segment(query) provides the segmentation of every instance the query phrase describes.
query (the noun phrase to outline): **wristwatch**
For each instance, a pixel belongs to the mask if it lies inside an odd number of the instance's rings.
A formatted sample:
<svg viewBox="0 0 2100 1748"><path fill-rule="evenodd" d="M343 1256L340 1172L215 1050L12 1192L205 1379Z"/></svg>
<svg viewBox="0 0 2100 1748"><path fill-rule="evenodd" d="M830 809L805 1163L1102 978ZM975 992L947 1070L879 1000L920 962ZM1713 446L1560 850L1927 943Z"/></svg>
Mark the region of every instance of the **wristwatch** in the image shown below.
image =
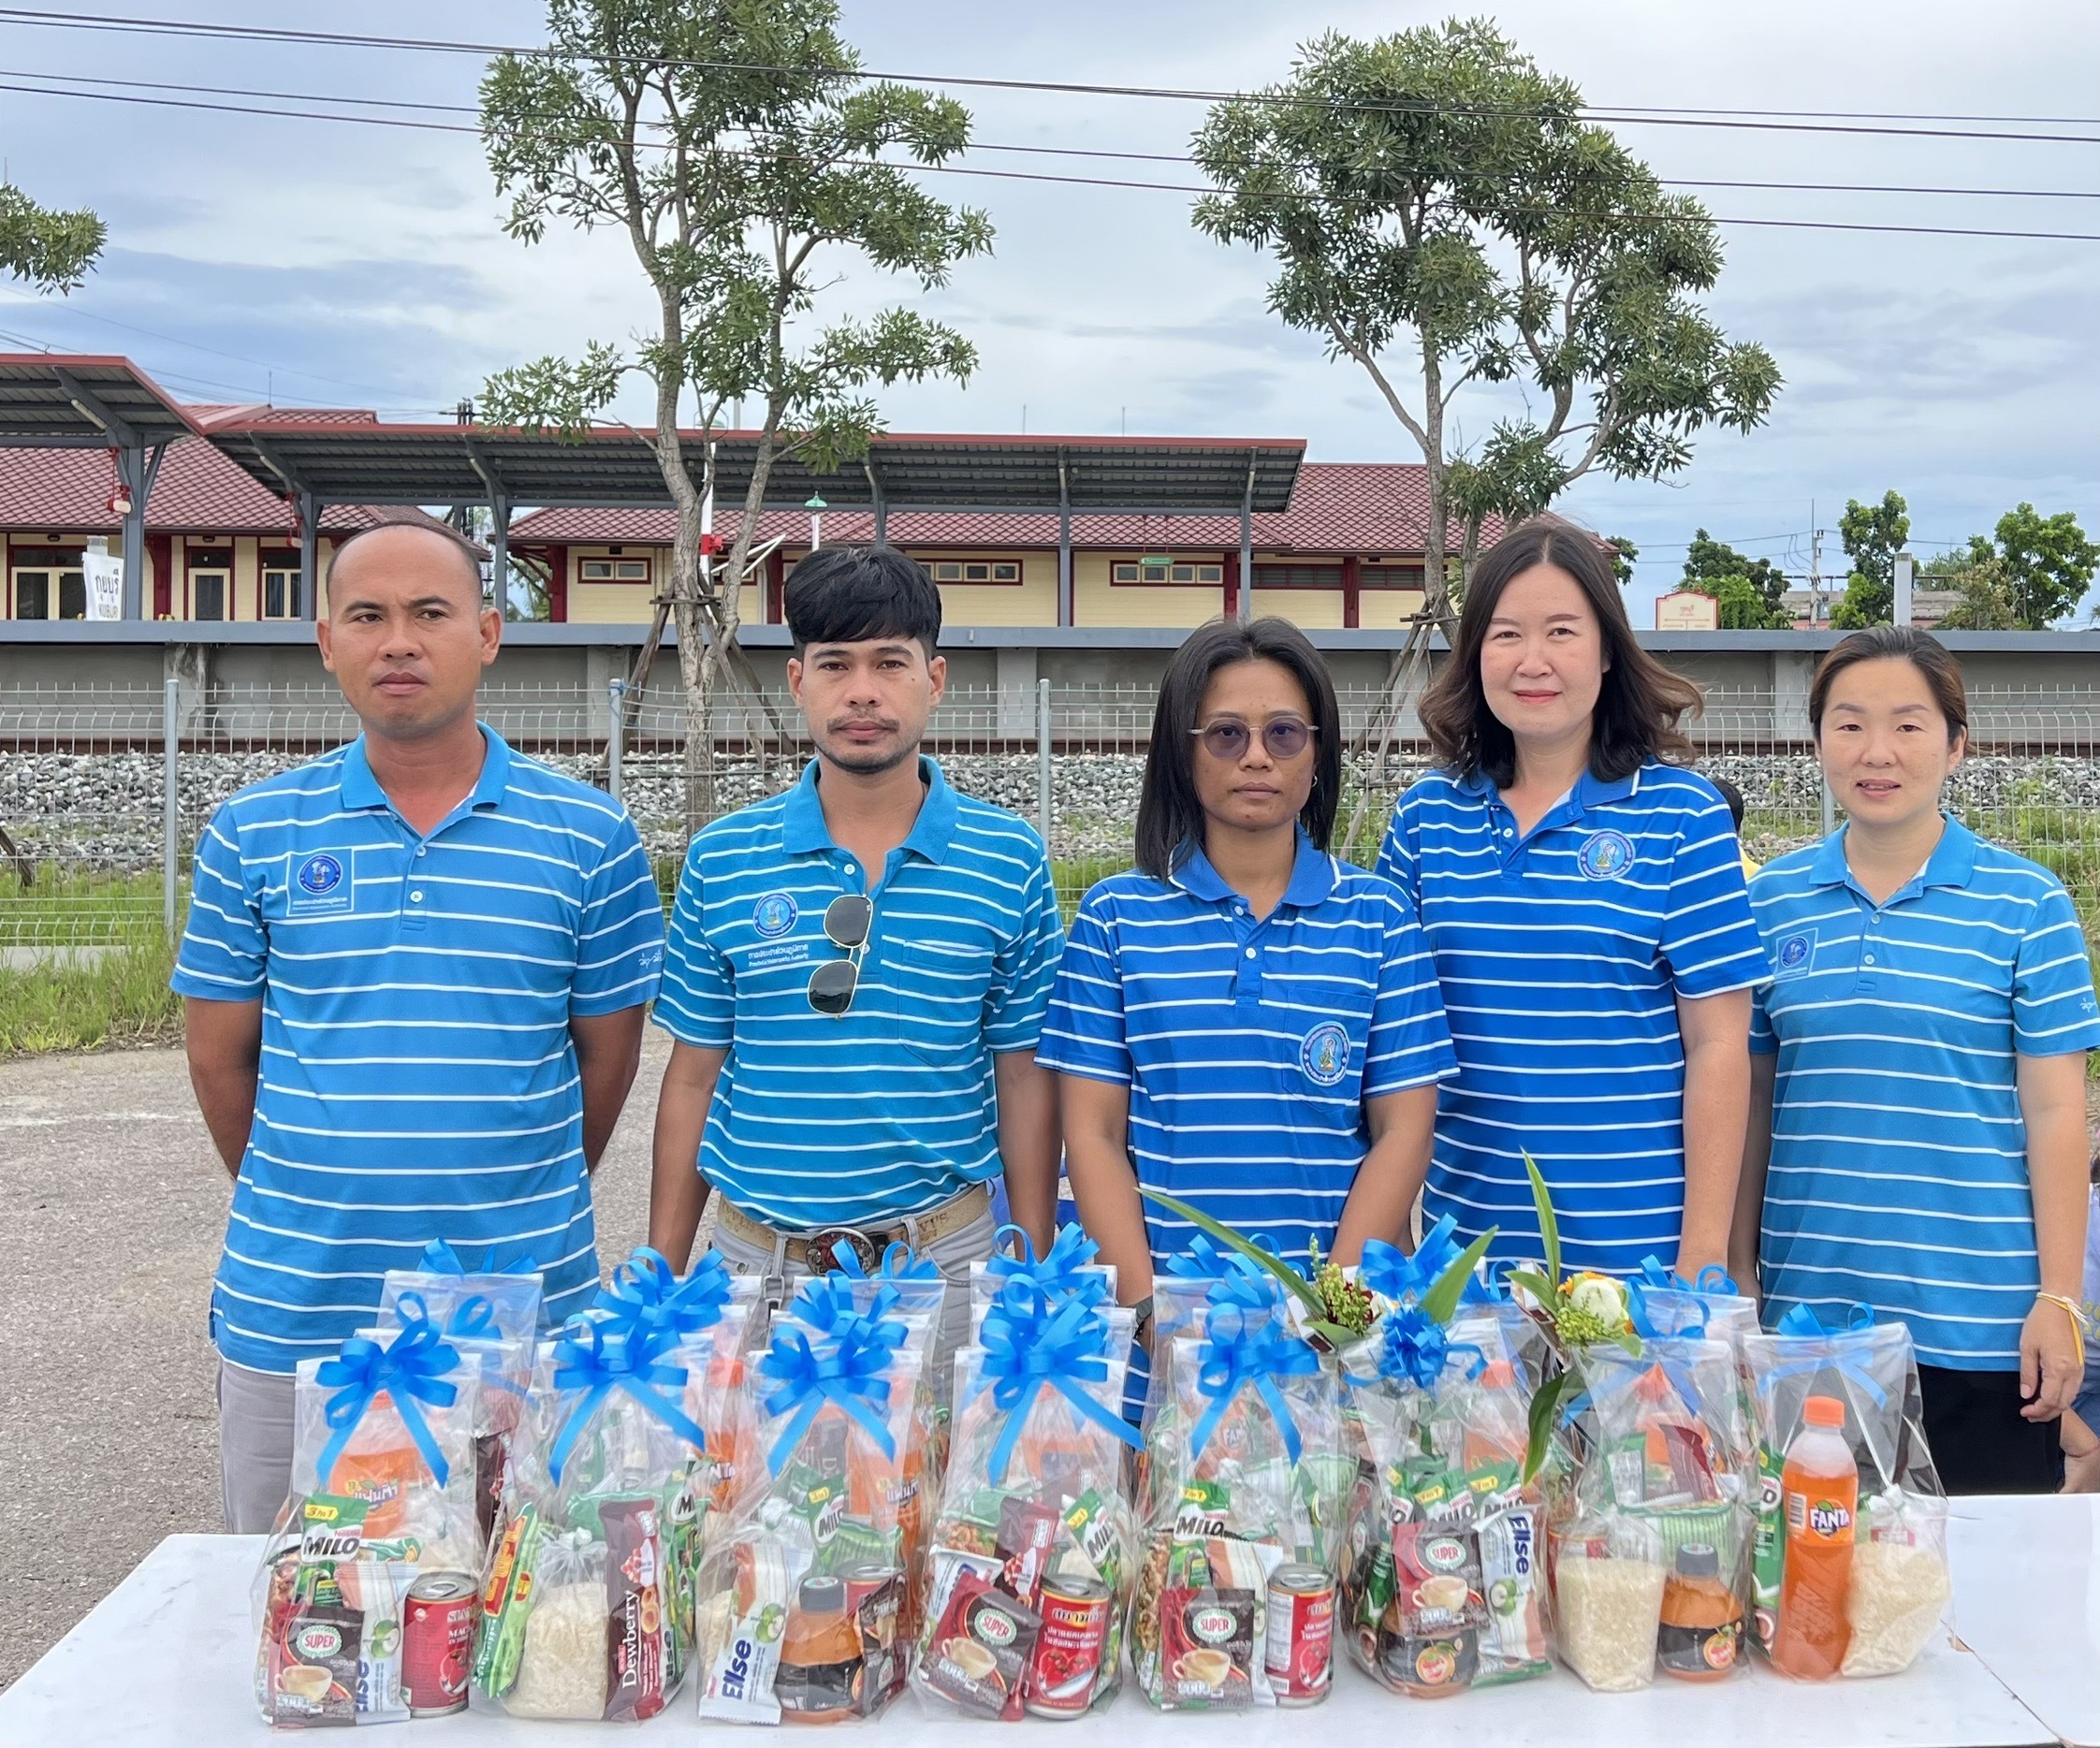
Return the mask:
<svg viewBox="0 0 2100 1748"><path fill-rule="evenodd" d="M1148 1294L1142 1299L1132 1303L1127 1307L1134 1313L1133 1335L1142 1335L1154 1319L1154 1297Z"/></svg>

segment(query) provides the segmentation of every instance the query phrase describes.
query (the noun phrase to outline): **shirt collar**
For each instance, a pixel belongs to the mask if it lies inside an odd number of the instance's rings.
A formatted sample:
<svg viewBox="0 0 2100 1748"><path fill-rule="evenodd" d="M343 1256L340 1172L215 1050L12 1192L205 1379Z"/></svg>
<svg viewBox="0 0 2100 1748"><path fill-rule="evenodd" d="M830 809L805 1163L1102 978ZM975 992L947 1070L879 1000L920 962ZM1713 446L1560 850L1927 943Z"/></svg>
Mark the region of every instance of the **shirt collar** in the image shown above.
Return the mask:
<svg viewBox="0 0 2100 1748"><path fill-rule="evenodd" d="M917 765L926 792L916 821L901 848L935 864L944 863L955 839L958 808L955 794L936 760L921 754ZM819 794L819 760L811 759L786 800L783 820L783 850L787 854L824 853L837 849L826 825Z"/></svg>
<svg viewBox="0 0 2100 1748"><path fill-rule="evenodd" d="M345 748L339 786L342 802L346 808L360 809L390 808L391 804L370 765L365 736L361 735ZM472 808L497 806L506 789L513 753L502 737L485 723L478 724L486 745L481 772L466 804Z"/></svg>
<svg viewBox="0 0 2100 1748"><path fill-rule="evenodd" d="M1332 891L1335 881L1332 859L1314 846L1302 825L1297 828L1292 871L1280 903L1300 910L1319 905ZM1171 881L1201 901L1218 903L1239 896L1216 871L1201 845L1193 845L1174 871Z"/></svg>
<svg viewBox="0 0 2100 1748"><path fill-rule="evenodd" d="M1637 770L1619 779L1604 779L1586 767L1561 807L1571 803L1575 817L1594 807L1625 799L1638 792L1641 772ZM1501 798L1498 787L1483 769L1458 778L1456 785L1462 794L1478 797Z"/></svg>
<svg viewBox="0 0 2100 1748"><path fill-rule="evenodd" d="M1974 874L1977 846L1976 835L1956 819L1947 815L1941 837L1920 872L1889 901L1935 886L1965 887ZM1817 850L1811 870L1811 880L1818 886L1856 885L1844 852L1848 824L1826 838Z"/></svg>

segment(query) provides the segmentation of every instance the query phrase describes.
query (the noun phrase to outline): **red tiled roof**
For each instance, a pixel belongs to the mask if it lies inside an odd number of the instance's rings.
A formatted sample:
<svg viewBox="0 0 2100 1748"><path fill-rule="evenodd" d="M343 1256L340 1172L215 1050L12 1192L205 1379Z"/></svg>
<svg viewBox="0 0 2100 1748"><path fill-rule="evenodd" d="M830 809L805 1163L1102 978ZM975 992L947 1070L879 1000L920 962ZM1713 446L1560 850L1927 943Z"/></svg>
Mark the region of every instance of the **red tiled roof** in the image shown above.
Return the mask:
<svg viewBox="0 0 2100 1748"><path fill-rule="evenodd" d="M184 438L168 447L147 506L148 532L255 533L290 536L291 508L201 438ZM109 453L98 449L0 449L0 529L28 532L116 532L123 521L106 508L114 473ZM325 534L345 534L383 522L435 520L413 506L330 505L325 507L319 524ZM344 410L343 422L372 422L372 414ZM189 408L195 414L219 411Z"/></svg>
<svg viewBox="0 0 2100 1748"><path fill-rule="evenodd" d="M1421 554L1427 512L1426 470L1418 463L1307 463L1301 470L1291 510L1253 517L1252 544L1264 552L1291 551L1315 556ZM888 537L897 546L959 546L1055 549L1058 538L1057 515L897 511L888 516ZM1239 521L1233 517L1076 514L1072 517L1073 546L1091 549L1231 550L1239 545ZM675 532L675 515L669 508L629 507L546 509L519 519L512 528L513 543L669 545ZM825 513L824 533L841 545L873 540L873 516L863 509ZM760 519L759 539L780 535L798 545L809 533L807 512L770 512ZM1483 532L1483 545L1500 537L1500 519L1491 519Z"/></svg>

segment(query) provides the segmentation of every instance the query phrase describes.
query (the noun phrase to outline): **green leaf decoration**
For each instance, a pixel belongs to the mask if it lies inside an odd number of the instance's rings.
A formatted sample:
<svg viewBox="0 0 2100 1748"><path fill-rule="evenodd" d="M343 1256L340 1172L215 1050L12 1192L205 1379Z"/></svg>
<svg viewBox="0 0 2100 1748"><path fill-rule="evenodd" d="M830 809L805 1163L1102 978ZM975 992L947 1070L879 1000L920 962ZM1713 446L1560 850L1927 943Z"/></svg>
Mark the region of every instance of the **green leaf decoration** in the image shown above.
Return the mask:
<svg viewBox="0 0 2100 1748"><path fill-rule="evenodd" d="M1545 1251L1547 1273L1555 1285L1562 1279L1562 1255L1557 1225L1547 1187L1536 1163L1526 1150L1524 1155L1525 1168L1530 1180Z"/></svg>
<svg viewBox="0 0 2100 1748"><path fill-rule="evenodd" d="M1431 1321L1439 1324L1448 1323L1456 1311L1466 1285L1482 1257L1497 1234L1497 1229L1491 1228L1464 1250L1431 1287L1422 1302L1422 1314Z"/></svg>
<svg viewBox="0 0 2100 1748"><path fill-rule="evenodd" d="M1210 1236L1258 1263L1286 1286L1313 1315L1307 1324L1323 1332L1334 1331L1344 1343L1354 1338L1350 1333L1327 1321L1324 1315L1326 1307L1313 1288L1295 1269L1252 1243L1249 1239L1179 1199L1139 1184L1138 1194L1195 1225Z"/></svg>
<svg viewBox="0 0 2100 1748"><path fill-rule="evenodd" d="M1538 1299L1546 1315L1551 1316L1555 1301L1555 1286L1536 1269L1512 1269L1504 1277L1512 1286L1522 1286Z"/></svg>
<svg viewBox="0 0 2100 1748"><path fill-rule="evenodd" d="M1528 1440L1523 1479L1527 1482L1535 1478L1548 1452L1553 1425L1561 1399L1571 1380L1571 1375L1563 1371L1542 1384L1532 1399L1528 1418Z"/></svg>

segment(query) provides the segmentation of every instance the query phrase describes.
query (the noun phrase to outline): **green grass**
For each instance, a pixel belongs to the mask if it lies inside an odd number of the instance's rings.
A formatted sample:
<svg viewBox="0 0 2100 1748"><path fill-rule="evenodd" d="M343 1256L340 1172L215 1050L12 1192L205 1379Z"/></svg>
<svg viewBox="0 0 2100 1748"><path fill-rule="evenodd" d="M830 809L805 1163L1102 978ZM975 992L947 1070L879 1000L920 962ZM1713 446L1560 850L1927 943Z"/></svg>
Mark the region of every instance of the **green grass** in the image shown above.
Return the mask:
<svg viewBox="0 0 2100 1748"><path fill-rule="evenodd" d="M149 924L156 936L162 927L163 888L160 873L121 874L65 871L47 862L36 867L31 886L22 887L13 864L0 863L0 947L118 945L133 941Z"/></svg>
<svg viewBox="0 0 2100 1748"><path fill-rule="evenodd" d="M157 920L130 928L125 939L99 954L63 958L25 970L0 970L0 1058L170 1042L182 1037L182 1002L168 987L173 949Z"/></svg>

